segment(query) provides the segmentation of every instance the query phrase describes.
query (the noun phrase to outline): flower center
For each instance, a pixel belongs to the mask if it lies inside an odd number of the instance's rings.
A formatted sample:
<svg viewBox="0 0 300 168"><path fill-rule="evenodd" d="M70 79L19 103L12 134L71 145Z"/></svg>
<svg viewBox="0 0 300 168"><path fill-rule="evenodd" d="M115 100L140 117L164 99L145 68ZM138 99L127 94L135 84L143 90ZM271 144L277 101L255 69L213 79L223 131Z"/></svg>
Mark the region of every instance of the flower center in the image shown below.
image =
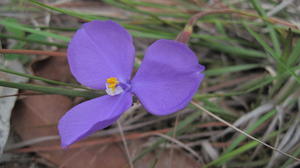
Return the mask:
<svg viewBox="0 0 300 168"><path fill-rule="evenodd" d="M116 77L111 77L107 79L106 82L106 91L108 95L112 96L117 95L123 92L124 91L122 87L119 85L120 83Z"/></svg>
<svg viewBox="0 0 300 168"><path fill-rule="evenodd" d="M112 78L108 78L106 81L107 85L108 83L108 88L112 88L111 89L115 90L116 87L119 83L118 79L114 77L110 77Z"/></svg>

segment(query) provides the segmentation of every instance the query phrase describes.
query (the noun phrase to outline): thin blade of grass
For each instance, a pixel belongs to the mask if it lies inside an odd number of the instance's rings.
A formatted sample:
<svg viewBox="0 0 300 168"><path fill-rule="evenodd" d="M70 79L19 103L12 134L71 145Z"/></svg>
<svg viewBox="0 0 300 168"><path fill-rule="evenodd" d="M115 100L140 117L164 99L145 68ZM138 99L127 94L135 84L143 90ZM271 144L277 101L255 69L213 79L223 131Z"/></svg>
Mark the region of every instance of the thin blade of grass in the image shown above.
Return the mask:
<svg viewBox="0 0 300 168"><path fill-rule="evenodd" d="M206 76L214 76L230 73L234 72L238 72L246 70L248 70L260 67L262 65L256 64L243 64L245 65L241 65L231 66L219 68L206 70L204 73Z"/></svg>
<svg viewBox="0 0 300 168"><path fill-rule="evenodd" d="M29 43L33 43L45 45L52 46L56 46L62 48L67 48L67 45L65 44L54 43L46 41L38 40L34 39L30 39L17 36L9 34L8 36L8 34L4 34L0 33L0 38L14 39L16 40L23 41Z"/></svg>
<svg viewBox="0 0 300 168"><path fill-rule="evenodd" d="M90 91L82 91L70 89L56 87L44 86L31 84L21 83L17 83L0 80L0 86L14 88L33 91L40 92L48 94L55 94L69 96L74 97L78 96L80 97L84 97L89 99L101 96L101 93L98 93Z"/></svg>
<svg viewBox="0 0 300 168"><path fill-rule="evenodd" d="M271 38L275 53L277 55L280 57L281 53L281 49L280 44L276 31L274 29L273 25L267 22L266 21L267 27L269 30L270 38ZM256 0L252 0L250 1L252 5L259 15L263 18L264 21L267 20L268 17L261 5L260 1Z"/></svg>
<svg viewBox="0 0 300 168"><path fill-rule="evenodd" d="M271 55L274 55L275 53L271 47L265 42L261 36L253 31L247 24L243 24L243 25L246 29L259 43L264 49L266 51Z"/></svg>
<svg viewBox="0 0 300 168"><path fill-rule="evenodd" d="M25 77L31 79L42 81L50 84L65 86L76 88L89 89L84 87L75 84L71 84L59 81L52 80L41 77L36 76L34 75L18 72L14 71L9 69L3 68L0 67L0 71L3 72L16 75L18 76Z"/></svg>
<svg viewBox="0 0 300 168"><path fill-rule="evenodd" d="M29 33L41 35L46 37L50 37L67 42L71 39L69 38L64 36L49 32L38 30L30 28L26 25L20 24L15 23L4 20L0 20L0 24L9 27L21 30L27 32L31 32Z"/></svg>
<svg viewBox="0 0 300 168"><path fill-rule="evenodd" d="M35 0L28 0L32 3L43 8L44 8L61 13L62 13L79 18L85 20L89 21L94 20L101 19L99 20L108 19L117 19L115 18L109 17L99 16L84 14L77 12L72 11L70 10L59 8L44 4L44 3L39 2Z"/></svg>
<svg viewBox="0 0 300 168"><path fill-rule="evenodd" d="M202 41L203 42L198 42L203 46L213 49L226 53L238 56L244 58L266 58L266 54L262 52L256 50L250 49L244 49L246 48L232 46L225 44L217 42L210 42L210 43Z"/></svg>
<svg viewBox="0 0 300 168"><path fill-rule="evenodd" d="M291 54L289 56L287 63L287 65L292 66L290 65L294 65L294 64L299 62L300 58L300 41L299 39L293 47Z"/></svg>
<svg viewBox="0 0 300 168"><path fill-rule="evenodd" d="M253 37L262 45L267 52L269 52L270 55L274 58L278 65L279 66L283 68L290 74L293 76L294 76L298 83L300 83L300 77L294 72L292 67L286 66L288 65L284 62L283 62L282 58L279 58L279 54L278 56L264 41L259 35L250 29L247 29L247 25L246 28ZM285 71L281 71L284 73L285 73Z"/></svg>
<svg viewBox="0 0 300 168"><path fill-rule="evenodd" d="M259 120L252 124L245 132L249 134L253 132L256 129L263 124L269 119L276 114L277 111L275 110L273 110L260 117ZM241 136L237 137L225 151L222 155L225 155L231 152L243 141L247 138L247 137L243 135L239 135ZM219 165L222 164L223 164L229 160L222 160L224 161L220 161ZM222 157L221 155L220 157Z"/></svg>
<svg viewBox="0 0 300 168"><path fill-rule="evenodd" d="M256 141L252 141L236 149L231 152L226 154L226 155L221 156L217 159L205 165L203 168L206 168L214 166L220 164L222 162L227 161L253 148L260 144L260 143ZM268 137L268 139L273 137L277 135L279 133L277 130L276 132L272 132Z"/></svg>

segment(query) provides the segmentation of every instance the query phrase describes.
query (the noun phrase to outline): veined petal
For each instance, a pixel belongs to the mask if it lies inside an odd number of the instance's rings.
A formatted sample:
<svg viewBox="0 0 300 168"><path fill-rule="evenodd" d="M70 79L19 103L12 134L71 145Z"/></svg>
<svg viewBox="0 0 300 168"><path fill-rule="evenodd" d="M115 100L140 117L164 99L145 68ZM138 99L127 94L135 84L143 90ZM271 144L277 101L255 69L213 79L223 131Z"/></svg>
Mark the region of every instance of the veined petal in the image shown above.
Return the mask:
<svg viewBox="0 0 300 168"><path fill-rule="evenodd" d="M122 27L118 24L112 21L100 21L96 20L84 24L75 34L69 44L67 53L68 55L68 61L70 65L71 72L80 83L91 88L98 89L105 89L105 82L107 78L114 77L118 78L122 82L127 82L130 78L133 67L135 51L131 35Z"/></svg>
<svg viewBox="0 0 300 168"><path fill-rule="evenodd" d="M188 104L197 90L204 76L201 72L204 70L204 66L198 64L198 59L191 49L188 48L185 44L171 40L158 40L147 49L144 59L138 71L132 81L132 92L134 92L148 111L156 115L167 115L182 109Z"/></svg>
<svg viewBox="0 0 300 168"><path fill-rule="evenodd" d="M67 112L60 120L58 125L59 133L61 137L61 143L63 148L99 130L111 125L118 119L120 115L130 107L132 103L132 93L126 92L122 94L117 96L111 96L107 95L84 102L74 107Z"/></svg>

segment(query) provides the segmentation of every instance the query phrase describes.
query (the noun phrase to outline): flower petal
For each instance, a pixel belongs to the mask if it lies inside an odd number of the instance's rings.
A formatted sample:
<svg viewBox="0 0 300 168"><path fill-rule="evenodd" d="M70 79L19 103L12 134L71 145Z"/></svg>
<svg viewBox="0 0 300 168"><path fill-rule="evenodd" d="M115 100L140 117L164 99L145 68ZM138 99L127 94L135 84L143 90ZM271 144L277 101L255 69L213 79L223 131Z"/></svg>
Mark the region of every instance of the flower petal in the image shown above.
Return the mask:
<svg viewBox="0 0 300 168"><path fill-rule="evenodd" d="M130 107L132 103L132 94L128 92L124 92L126 93L116 96L109 96L107 95L84 102L74 107L70 110L60 119L58 127L61 138L62 147L65 147L99 130L111 125L118 119L120 115Z"/></svg>
<svg viewBox="0 0 300 168"><path fill-rule="evenodd" d="M71 71L77 80L82 84L91 88L98 89L105 89L105 80L110 77L117 77L122 82L127 82L130 78L133 67L135 53L132 38L126 30L118 24L112 21L100 21L96 20L84 24L75 34L69 44L67 53Z"/></svg>
<svg viewBox="0 0 300 168"><path fill-rule="evenodd" d="M204 66L198 64L198 59L191 49L188 48L185 44L171 40L158 40L147 49L144 59L138 71L132 81L132 91L137 95L141 102L148 111L156 115L166 115L178 111L186 106L192 98L204 76L201 72L204 70Z"/></svg>

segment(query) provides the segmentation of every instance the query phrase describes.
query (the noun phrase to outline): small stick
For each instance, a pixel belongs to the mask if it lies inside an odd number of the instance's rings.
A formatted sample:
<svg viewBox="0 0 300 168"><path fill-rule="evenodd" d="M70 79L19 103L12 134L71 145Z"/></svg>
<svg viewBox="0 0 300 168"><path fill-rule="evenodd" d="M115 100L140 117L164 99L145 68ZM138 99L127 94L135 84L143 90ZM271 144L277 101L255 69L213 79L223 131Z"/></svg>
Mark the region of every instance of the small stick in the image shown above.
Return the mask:
<svg viewBox="0 0 300 168"><path fill-rule="evenodd" d="M46 51L38 50L33 50L17 49L0 49L0 53L5 54L16 54L33 55L43 55L54 56L65 57L66 55L66 53L64 52Z"/></svg>

